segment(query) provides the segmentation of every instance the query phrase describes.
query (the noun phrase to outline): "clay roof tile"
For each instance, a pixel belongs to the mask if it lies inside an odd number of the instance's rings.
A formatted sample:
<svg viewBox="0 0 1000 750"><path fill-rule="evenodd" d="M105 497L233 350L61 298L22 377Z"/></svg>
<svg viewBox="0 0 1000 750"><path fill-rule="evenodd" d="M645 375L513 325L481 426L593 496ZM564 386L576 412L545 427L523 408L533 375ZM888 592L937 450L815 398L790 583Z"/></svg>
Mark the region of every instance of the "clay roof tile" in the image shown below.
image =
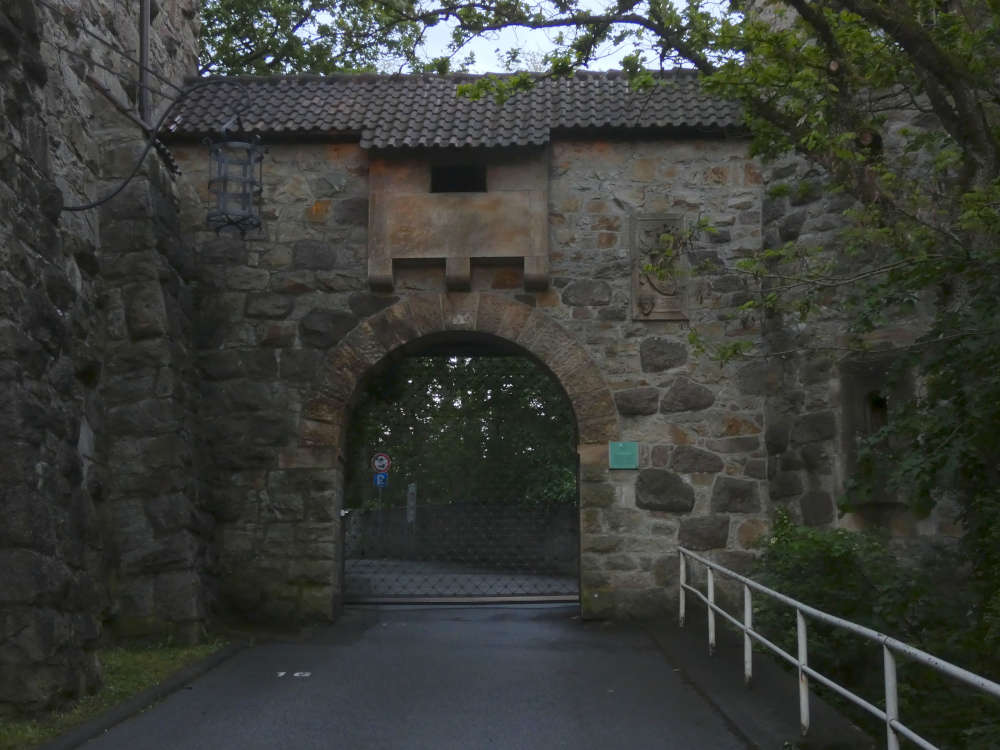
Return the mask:
<svg viewBox="0 0 1000 750"><path fill-rule="evenodd" d="M663 73L659 85L645 92L630 91L626 77L621 72L578 73L571 78L539 78L531 90L517 92L501 105L489 96L473 101L456 95L457 84L475 79L471 76L341 74L325 77L310 76L221 78L198 88L177 104L169 119L169 133L179 138L212 135L241 105L244 128L264 135L290 133L357 133L363 148L542 145L548 141L552 130L586 129L607 130L664 129L729 130L742 128L742 110L737 103L712 97L701 91L695 72L682 70Z"/></svg>

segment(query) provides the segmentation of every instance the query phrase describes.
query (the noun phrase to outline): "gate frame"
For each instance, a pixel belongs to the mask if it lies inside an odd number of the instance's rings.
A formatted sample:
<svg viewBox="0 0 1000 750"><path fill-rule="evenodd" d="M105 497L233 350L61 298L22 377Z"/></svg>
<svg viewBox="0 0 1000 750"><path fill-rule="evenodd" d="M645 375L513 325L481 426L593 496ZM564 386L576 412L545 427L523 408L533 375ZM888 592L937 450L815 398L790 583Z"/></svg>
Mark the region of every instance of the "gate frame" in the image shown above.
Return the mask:
<svg viewBox="0 0 1000 750"><path fill-rule="evenodd" d="M413 293L362 321L327 353L312 397L304 401L298 420L297 443L284 450L279 461L284 469L321 470L334 478L330 494L334 501L329 513L335 525L334 538L338 540L336 562L331 569L329 618L335 616L343 604L343 556L341 511L343 507L345 444L350 416L366 378L378 368L420 346L420 342L438 333L493 342L499 347L529 355L551 373L570 402L575 419L578 444L578 508L581 514L592 498L598 502L615 489L607 480L608 442L620 439L619 415L612 395L597 364L573 335L542 310L501 294L483 292ZM582 557L579 565L581 614L585 617L602 609L606 590L588 584L588 572ZM586 535L581 523L580 534L581 548Z"/></svg>

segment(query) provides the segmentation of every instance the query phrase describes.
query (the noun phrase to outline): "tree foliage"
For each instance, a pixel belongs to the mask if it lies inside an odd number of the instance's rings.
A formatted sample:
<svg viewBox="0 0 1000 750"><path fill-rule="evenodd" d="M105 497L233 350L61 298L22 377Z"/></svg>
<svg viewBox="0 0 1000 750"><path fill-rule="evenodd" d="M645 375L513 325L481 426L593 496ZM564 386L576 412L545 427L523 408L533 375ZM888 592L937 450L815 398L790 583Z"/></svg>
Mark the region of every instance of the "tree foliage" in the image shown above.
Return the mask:
<svg viewBox="0 0 1000 750"><path fill-rule="evenodd" d="M359 71L411 64L419 33L418 27L387 11L379 3L369 0L201 0L200 74L215 75L306 73L325 74L341 71Z"/></svg>
<svg viewBox="0 0 1000 750"><path fill-rule="evenodd" d="M569 402L551 376L532 361L522 357L431 357L406 358L371 381L353 412L349 444L348 507L371 507L376 501L369 462L374 452L385 451L393 458L388 487L383 491L383 505L405 505L407 484L415 481L420 503L443 503L464 501L538 504L573 503L576 499L576 452L573 414Z"/></svg>
<svg viewBox="0 0 1000 750"><path fill-rule="evenodd" d="M883 536L837 529L815 529L796 526L780 511L754 572L754 579L808 604L895 637L979 673L996 675L1000 670L1000 659L995 651L983 648L974 630L968 627L967 614L976 597L963 582L963 565L957 550L947 544L922 550L920 555L902 561ZM909 659L899 658L897 668L901 721L940 747L979 750L995 748L1000 726L1000 716L995 699ZM808 627L809 666L881 707L884 690L881 649L871 642L843 630L810 619ZM796 649L796 618L794 609L762 596L755 596L753 619L757 630L792 654ZM884 733L884 723L843 700L842 709L856 711L852 715L876 737Z"/></svg>
<svg viewBox="0 0 1000 750"><path fill-rule="evenodd" d="M766 316L769 329L798 330L784 354L793 357L814 346L857 356L890 343L898 368L915 374L917 390L908 404L893 404L891 422L864 442L860 465L879 469L854 476L848 504L890 495L907 500L917 513L925 513L945 494L958 499L964 510L965 542L980 598L970 614L990 643L1000 643L1000 299L1000 24L1000 4L986 0L876 2L872 0L797 0L719 3L619 0L599 11L574 0L543 2L491 0L416 7L409 17L443 19L456 23L455 44L497 28L512 26L562 31L548 61L552 74L567 74L593 60L607 44L631 44L634 51L623 60L634 87L660 86L655 69L680 65L697 69L708 91L743 102L755 153L768 160L796 153L823 175L825 190L843 192L855 201L837 247L815 247L796 242L771 245L736 268L756 280L761 295L747 305ZM845 319L845 335L829 342L816 339L808 323L816 312ZM533 83L528 75L470 86L469 95L508 95ZM721 359L764 352L753 342L735 342L714 349Z"/></svg>

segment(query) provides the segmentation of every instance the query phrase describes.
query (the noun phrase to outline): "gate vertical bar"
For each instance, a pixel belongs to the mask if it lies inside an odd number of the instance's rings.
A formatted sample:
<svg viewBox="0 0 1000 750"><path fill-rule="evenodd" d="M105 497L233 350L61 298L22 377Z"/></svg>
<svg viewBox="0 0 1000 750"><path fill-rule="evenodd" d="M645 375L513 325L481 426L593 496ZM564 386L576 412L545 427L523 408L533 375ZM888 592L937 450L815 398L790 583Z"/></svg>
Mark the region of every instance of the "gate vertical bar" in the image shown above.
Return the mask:
<svg viewBox="0 0 1000 750"><path fill-rule="evenodd" d="M708 566L707 571L707 596L709 604L708 611L708 627L709 653L713 655L716 645L716 627L714 604L715 606L714 589L714 574L712 568Z"/></svg>
<svg viewBox="0 0 1000 750"><path fill-rule="evenodd" d="M686 608L686 603L685 596L686 592L684 588L687 582L686 567L686 560L683 552L679 552L679 624L682 628L685 624Z"/></svg>
<svg viewBox="0 0 1000 750"><path fill-rule="evenodd" d="M750 684L752 677L752 641L749 633L752 629L752 601L750 588L745 583L743 587L744 599L744 678L746 686Z"/></svg>
<svg viewBox="0 0 1000 750"><path fill-rule="evenodd" d="M885 699L887 750L899 750L899 742L898 737L891 723L899 719L896 666L895 658L888 646L883 645L884 674L885 688Z"/></svg>
<svg viewBox="0 0 1000 750"><path fill-rule="evenodd" d="M800 723L802 734L806 735L808 731L810 722L809 709L809 686L808 677L802 668L808 665L807 630L805 618L801 610L796 608L798 673L799 683Z"/></svg>

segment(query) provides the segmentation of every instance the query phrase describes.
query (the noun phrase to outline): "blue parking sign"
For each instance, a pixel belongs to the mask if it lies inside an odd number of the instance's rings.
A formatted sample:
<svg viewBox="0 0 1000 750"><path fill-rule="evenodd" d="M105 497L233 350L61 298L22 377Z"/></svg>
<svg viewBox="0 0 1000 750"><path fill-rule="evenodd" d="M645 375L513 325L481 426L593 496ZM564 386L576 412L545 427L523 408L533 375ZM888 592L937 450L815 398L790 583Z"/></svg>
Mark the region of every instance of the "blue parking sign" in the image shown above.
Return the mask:
<svg viewBox="0 0 1000 750"><path fill-rule="evenodd" d="M374 474L374 486L381 488L387 486L388 472L378 472Z"/></svg>

